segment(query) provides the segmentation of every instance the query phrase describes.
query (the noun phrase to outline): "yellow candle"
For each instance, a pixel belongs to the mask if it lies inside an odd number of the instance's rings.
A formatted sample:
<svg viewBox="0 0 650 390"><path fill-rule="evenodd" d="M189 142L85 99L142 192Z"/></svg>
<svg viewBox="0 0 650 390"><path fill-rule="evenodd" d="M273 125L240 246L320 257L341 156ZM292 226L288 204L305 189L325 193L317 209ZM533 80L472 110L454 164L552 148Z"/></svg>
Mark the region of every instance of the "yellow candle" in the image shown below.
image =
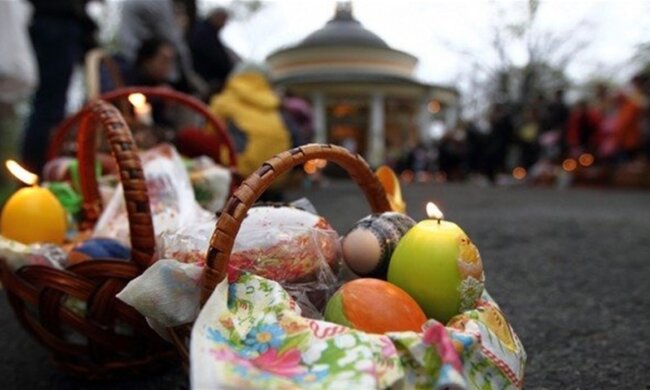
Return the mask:
<svg viewBox="0 0 650 390"><path fill-rule="evenodd" d="M64 241L66 229L66 218L64 209L56 197L48 190L37 185L37 176L25 170L10 159L6 164L7 168L22 181L33 186L23 188L12 195L3 208L0 218L0 233L5 237L26 244L41 242L60 244Z"/></svg>
<svg viewBox="0 0 650 390"><path fill-rule="evenodd" d="M420 222L408 231L400 241L391 258L388 273L388 281L402 288L416 300L429 317L445 323L455 315L475 304L483 289L483 271L479 253L469 238L459 226L452 222L442 220L443 215L431 202L426 210L431 218Z"/></svg>

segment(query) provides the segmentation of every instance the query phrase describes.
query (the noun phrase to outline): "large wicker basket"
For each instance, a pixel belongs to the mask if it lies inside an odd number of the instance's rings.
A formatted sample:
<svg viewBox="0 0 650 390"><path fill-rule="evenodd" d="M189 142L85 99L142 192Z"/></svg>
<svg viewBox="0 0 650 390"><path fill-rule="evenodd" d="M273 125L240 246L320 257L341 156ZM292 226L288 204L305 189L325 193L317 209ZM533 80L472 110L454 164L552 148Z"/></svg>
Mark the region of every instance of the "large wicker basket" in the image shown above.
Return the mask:
<svg viewBox="0 0 650 390"><path fill-rule="evenodd" d="M201 306L205 303L218 283L226 278L231 253L237 233L248 211L253 205L278 177L295 167L313 159L324 159L337 164L344 169L355 181L363 192L373 212L383 212L391 210L385 191L375 174L369 167L363 158L358 155L354 155L344 148L335 145L317 144L308 144L279 154L266 161L258 170L245 179L226 204L216 224L216 229L212 235L202 278ZM183 360L185 367L189 369L189 353L188 348L191 329L191 324L170 329L172 338Z"/></svg>
<svg viewBox="0 0 650 390"><path fill-rule="evenodd" d="M83 209L86 226L92 226L98 218L101 210L101 200L93 170L95 155L95 128L102 127L118 166L127 208L132 250L131 261L106 259L85 261L62 270L41 266L25 266L12 273L5 261L0 261L0 275L10 303L19 321L42 344L49 349L53 360L60 369L90 378L106 377L116 373L136 373L157 367L176 358L173 348L159 337L136 310L114 297L132 279L141 274L153 261L155 241L148 195L137 147L123 118L115 107L103 101L95 101L84 110L78 135L81 185L84 199ZM70 298L86 306L83 314L70 309Z"/></svg>
<svg viewBox="0 0 650 390"><path fill-rule="evenodd" d="M191 96L168 88L156 87L137 86L119 88L101 95L99 99L114 103L122 111L123 115L128 116L130 105L127 100L128 96L134 93L144 94L149 99L154 98L159 99L167 103L177 104L193 113L205 123L205 128L210 130L215 140L212 144L219 146L210 148L209 157L221 164L232 168L236 168L236 152L232 141L222 122L216 117L203 102ZM60 155L74 129L79 126L90 107L87 107L64 121L54 130L46 158L50 160Z"/></svg>

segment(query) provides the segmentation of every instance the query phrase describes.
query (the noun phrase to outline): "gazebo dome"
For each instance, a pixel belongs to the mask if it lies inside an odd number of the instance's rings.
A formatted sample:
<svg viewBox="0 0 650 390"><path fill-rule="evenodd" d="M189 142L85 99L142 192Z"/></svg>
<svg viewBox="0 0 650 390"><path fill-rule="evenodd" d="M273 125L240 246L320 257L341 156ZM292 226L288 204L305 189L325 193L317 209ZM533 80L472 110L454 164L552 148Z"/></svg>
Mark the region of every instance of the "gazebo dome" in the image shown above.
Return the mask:
<svg viewBox="0 0 650 390"><path fill-rule="evenodd" d="M389 48L386 42L377 35L363 27L361 23L353 17L351 8L349 4L340 4L337 8L334 18L327 22L325 26L320 29L315 31L303 39L296 47L342 46L357 46L381 48Z"/></svg>
<svg viewBox="0 0 650 390"><path fill-rule="evenodd" d="M353 16L351 3L345 2L337 5L334 17L321 28L313 32L296 44L278 50L268 55L267 60L273 79L278 83L286 86L307 83L341 83L348 84L352 82L371 83L375 82L384 83L405 83L411 85L418 83L413 78L414 69L417 62L417 58L405 52L392 48L380 37L367 29Z"/></svg>

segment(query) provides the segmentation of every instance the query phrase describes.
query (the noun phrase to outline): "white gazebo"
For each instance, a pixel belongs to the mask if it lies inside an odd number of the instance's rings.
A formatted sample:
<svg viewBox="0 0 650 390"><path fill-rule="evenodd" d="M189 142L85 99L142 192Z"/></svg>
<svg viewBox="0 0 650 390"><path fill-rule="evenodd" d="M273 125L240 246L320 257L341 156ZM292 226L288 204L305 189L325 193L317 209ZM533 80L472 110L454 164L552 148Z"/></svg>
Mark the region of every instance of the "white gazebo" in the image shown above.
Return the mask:
<svg viewBox="0 0 650 390"><path fill-rule="evenodd" d="M433 121L442 121L451 127L456 120L458 94L455 89L421 82L414 78L414 69L417 63L417 58L405 52L392 48L378 36L365 28L353 17L351 3L338 3L334 17L325 26L309 35L297 44L275 51L266 58L272 77L277 85L312 101L315 117L315 141L341 144L360 153L374 166L384 163L387 159L427 139Z"/></svg>

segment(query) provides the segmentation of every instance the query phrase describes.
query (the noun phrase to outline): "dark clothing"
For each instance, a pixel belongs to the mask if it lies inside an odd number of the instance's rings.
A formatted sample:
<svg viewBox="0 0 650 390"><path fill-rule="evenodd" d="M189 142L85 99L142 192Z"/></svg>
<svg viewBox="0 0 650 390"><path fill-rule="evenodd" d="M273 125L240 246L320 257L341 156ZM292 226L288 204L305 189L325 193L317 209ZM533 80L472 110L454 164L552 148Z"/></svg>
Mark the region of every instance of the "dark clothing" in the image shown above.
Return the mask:
<svg viewBox="0 0 650 390"><path fill-rule="evenodd" d="M546 126L546 130L560 130L564 131L566 125L569 118L570 111L566 104L557 101L550 104L547 109Z"/></svg>
<svg viewBox="0 0 650 390"><path fill-rule="evenodd" d="M29 0L33 7L33 20L37 20L43 18L56 18L65 20L78 25L83 31L82 42L83 50L86 51L97 45L94 34L97 28L95 23L86 12L85 8L89 0Z"/></svg>
<svg viewBox="0 0 650 390"><path fill-rule="evenodd" d="M487 140L485 154L485 164L486 174L492 183L494 182L497 174L505 169L505 161L507 152L513 137L514 129L511 117L506 114L501 114L492 119L490 124L491 130Z"/></svg>
<svg viewBox="0 0 650 390"><path fill-rule="evenodd" d="M21 153L24 164L35 172L40 172L44 165L51 131L64 118L68 87L75 63L81 61L85 51L95 46L94 33L96 26L84 10L88 0L30 0L34 8L34 12L30 30L30 36L38 64L39 78L39 85L32 102L32 110L25 129Z"/></svg>
<svg viewBox="0 0 650 390"><path fill-rule="evenodd" d="M22 148L22 159L26 166L34 172L40 172L45 163L46 154L51 130L64 118L67 93L70 80L75 63L81 60L83 53L84 26L80 23L74 22L78 19L69 19L57 16L41 16L35 17L30 28L30 35L37 59L40 83L32 102L32 111L25 130Z"/></svg>
<svg viewBox="0 0 650 390"><path fill-rule="evenodd" d="M196 26L191 38L190 47L195 71L209 84L210 88L217 91L221 89L227 77L233 69L233 62L226 46L222 43L219 35L221 30L217 28L207 20L203 20Z"/></svg>

